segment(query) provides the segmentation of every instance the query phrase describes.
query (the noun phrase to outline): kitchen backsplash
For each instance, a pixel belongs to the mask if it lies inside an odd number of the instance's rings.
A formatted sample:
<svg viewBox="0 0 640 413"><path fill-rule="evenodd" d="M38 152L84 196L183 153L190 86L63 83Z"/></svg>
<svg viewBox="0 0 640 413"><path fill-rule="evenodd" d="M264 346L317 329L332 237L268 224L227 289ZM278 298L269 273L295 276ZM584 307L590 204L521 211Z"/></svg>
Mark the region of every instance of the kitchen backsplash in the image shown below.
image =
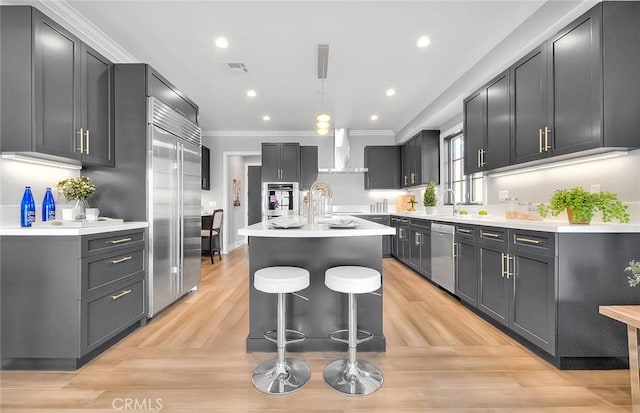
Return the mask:
<svg viewBox="0 0 640 413"><path fill-rule="evenodd" d="M46 187L51 187L56 203L56 214L60 213L59 205L63 205L66 201L55 191L55 184L60 180L81 175L81 171L27 163L4 159L0 159L0 227L12 227L19 226L19 218L20 204L25 186L31 186L36 204L36 220L41 221L41 206Z"/></svg>

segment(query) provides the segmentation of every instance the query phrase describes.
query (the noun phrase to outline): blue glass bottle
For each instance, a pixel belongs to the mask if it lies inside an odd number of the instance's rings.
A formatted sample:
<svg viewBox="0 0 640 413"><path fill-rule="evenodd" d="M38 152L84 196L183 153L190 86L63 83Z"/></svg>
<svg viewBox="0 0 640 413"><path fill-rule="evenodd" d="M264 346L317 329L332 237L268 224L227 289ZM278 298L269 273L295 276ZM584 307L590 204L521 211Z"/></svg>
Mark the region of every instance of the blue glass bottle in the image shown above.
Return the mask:
<svg viewBox="0 0 640 413"><path fill-rule="evenodd" d="M20 225L23 227L31 227L33 222L35 222L35 202L31 190L31 186L26 186L22 199L21 204L21 208Z"/></svg>
<svg viewBox="0 0 640 413"><path fill-rule="evenodd" d="M53 195L51 191L51 188L47 187L45 193L42 205L42 222L48 221L55 220L55 210L56 212L55 201Z"/></svg>

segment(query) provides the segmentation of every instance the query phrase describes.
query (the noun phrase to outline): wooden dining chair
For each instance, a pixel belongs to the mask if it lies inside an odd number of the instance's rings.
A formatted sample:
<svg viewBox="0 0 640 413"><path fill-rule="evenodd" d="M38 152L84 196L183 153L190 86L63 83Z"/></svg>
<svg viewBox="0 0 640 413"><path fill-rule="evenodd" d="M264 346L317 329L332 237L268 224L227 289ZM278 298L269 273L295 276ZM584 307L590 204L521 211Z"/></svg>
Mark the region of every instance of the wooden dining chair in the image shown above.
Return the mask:
<svg viewBox="0 0 640 413"><path fill-rule="evenodd" d="M213 215L211 219L207 219L205 223L210 223L208 229L201 230L201 238L209 238L209 254L211 259L211 263L214 264L214 255L216 251L221 261L221 237L222 231L223 213L223 209L218 209L213 212Z"/></svg>

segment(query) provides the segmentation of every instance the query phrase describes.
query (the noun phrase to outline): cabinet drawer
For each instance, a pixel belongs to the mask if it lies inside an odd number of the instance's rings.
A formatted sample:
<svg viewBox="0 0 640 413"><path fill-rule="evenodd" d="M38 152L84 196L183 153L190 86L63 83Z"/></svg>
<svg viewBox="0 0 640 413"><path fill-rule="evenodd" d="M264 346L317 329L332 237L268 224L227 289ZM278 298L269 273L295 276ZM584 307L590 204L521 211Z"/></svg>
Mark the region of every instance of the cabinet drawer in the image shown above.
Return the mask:
<svg viewBox="0 0 640 413"><path fill-rule="evenodd" d="M463 238L476 239L477 229L475 226L467 225L462 225L458 224L455 228L455 234L456 238L460 238L461 237Z"/></svg>
<svg viewBox="0 0 640 413"><path fill-rule="evenodd" d="M110 255L106 257L101 256L89 258L83 258L82 263L83 269L82 273L87 276L82 281L83 286L82 291L83 296L96 290L101 287L137 273L145 270L145 249L141 248L136 250L127 250L115 255Z"/></svg>
<svg viewBox="0 0 640 413"><path fill-rule="evenodd" d="M431 227L431 221L427 220L419 219L410 219L410 225L424 229L430 229Z"/></svg>
<svg viewBox="0 0 640 413"><path fill-rule="evenodd" d="M145 231L143 230L111 232L110 233L94 234L83 237L82 256L94 255L99 254L113 252L128 248L135 246L145 246Z"/></svg>
<svg viewBox="0 0 640 413"><path fill-rule="evenodd" d="M507 239L507 229L503 228L491 227L480 227L478 235L479 239L486 241L494 242L504 244Z"/></svg>
<svg viewBox="0 0 640 413"><path fill-rule="evenodd" d="M511 232L511 241L513 248L534 252L546 255L555 255L555 233L548 233L513 229Z"/></svg>
<svg viewBox="0 0 640 413"><path fill-rule="evenodd" d="M124 328L142 317L144 312L144 301L143 297L144 289L144 282L141 280L125 286L95 300L91 301L86 304L86 333L84 337L87 349L96 346Z"/></svg>
<svg viewBox="0 0 640 413"><path fill-rule="evenodd" d="M384 225L389 225L390 221L389 216L381 215L361 215L360 218L369 221L378 223Z"/></svg>

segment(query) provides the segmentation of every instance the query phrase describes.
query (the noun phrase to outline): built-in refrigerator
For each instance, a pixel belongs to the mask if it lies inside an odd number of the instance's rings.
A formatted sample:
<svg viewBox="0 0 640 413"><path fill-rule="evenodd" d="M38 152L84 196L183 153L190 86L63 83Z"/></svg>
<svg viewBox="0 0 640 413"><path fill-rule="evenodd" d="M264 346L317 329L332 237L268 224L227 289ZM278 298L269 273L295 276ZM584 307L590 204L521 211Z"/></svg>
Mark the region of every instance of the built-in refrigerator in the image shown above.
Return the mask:
<svg viewBox="0 0 640 413"><path fill-rule="evenodd" d="M201 164L200 141L200 128L154 97L149 97L149 171L148 175L149 211L149 298L148 313L150 317L166 307L199 284L200 278L201 232L200 183Z"/></svg>
<svg viewBox="0 0 640 413"><path fill-rule="evenodd" d="M96 194L90 198L91 206L99 207L102 216L148 222L146 302L148 316L152 317L198 285L200 281L201 229L201 131L197 124L198 107L166 79L147 64L115 64L113 77L114 119L112 130L115 136L115 167L88 167L83 173L91 178L97 188Z"/></svg>

